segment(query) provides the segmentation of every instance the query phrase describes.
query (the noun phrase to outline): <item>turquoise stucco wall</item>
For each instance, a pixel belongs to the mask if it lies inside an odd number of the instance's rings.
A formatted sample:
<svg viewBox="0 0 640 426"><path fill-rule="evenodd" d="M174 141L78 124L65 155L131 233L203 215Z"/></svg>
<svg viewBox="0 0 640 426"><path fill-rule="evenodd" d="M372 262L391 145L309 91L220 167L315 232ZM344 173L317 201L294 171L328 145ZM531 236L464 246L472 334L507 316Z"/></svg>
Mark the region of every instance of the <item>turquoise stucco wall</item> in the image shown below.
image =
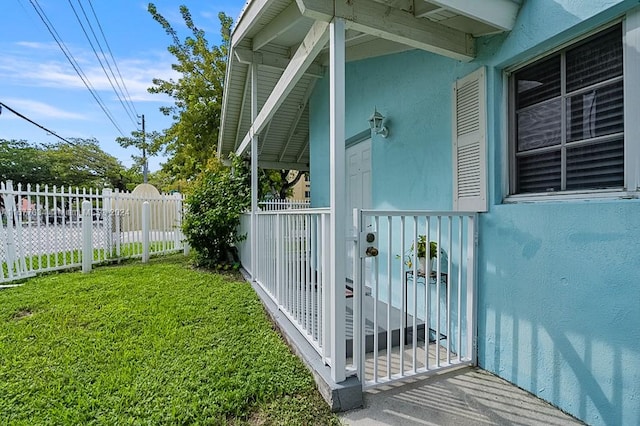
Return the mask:
<svg viewBox="0 0 640 426"><path fill-rule="evenodd" d="M512 33L479 39L477 60L465 64L424 52L413 51L351 63L347 67L347 138L365 129L374 106L389 118L390 138L373 137L372 164L373 207L385 209L452 209L451 147L451 83L482 65L487 65L488 121L489 212L480 215L478 274L478 364L591 424L640 424L640 200L581 201L503 204L503 175L506 144L502 69L544 52L614 19L639 3L635 1L526 0ZM318 83L311 99L310 141L311 149L312 205L325 207L329 201L328 82L326 78Z"/></svg>
<svg viewBox="0 0 640 426"><path fill-rule="evenodd" d="M390 129L389 137L374 136L372 146L372 202L374 208L391 209L452 209L451 142L451 67L455 67L455 75L461 77L476 68L477 64L461 64L439 56L419 51L410 51L398 55L377 58L348 64L346 90L346 134L348 138L368 128L368 120L375 106L388 119L384 122ZM327 206L329 202L329 183L328 106L329 98L327 78L319 82L310 101L310 111L311 189L313 206ZM400 71L396 60L403 64Z"/></svg>

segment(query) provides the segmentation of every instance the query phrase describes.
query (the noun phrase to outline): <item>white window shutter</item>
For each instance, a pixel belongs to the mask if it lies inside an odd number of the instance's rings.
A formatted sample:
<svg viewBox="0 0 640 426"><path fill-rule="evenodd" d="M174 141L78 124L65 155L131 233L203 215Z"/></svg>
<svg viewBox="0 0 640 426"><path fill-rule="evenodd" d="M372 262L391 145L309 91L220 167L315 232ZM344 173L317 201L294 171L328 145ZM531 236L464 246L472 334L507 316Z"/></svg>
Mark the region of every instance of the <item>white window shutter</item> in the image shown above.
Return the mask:
<svg viewBox="0 0 640 426"><path fill-rule="evenodd" d="M485 68L483 67L455 82L453 88L453 159L454 211L468 211L487 212L487 206L486 115L486 87Z"/></svg>

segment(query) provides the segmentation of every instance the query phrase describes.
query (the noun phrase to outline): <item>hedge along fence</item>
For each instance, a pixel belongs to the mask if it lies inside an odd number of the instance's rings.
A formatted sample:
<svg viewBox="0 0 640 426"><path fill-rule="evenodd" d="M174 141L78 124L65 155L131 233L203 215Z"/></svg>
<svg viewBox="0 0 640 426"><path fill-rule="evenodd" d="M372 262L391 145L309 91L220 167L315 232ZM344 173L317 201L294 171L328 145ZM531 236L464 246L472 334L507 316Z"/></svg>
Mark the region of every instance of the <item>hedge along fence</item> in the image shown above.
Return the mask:
<svg viewBox="0 0 640 426"><path fill-rule="evenodd" d="M13 281L44 272L82 267L86 271L91 270L92 265L125 259L140 258L145 262L151 255L170 253L189 250L181 230L184 212L184 199L182 194L161 194L150 185L141 185L131 193L108 189L91 189L22 185L9 181L0 184L0 274L0 282Z"/></svg>

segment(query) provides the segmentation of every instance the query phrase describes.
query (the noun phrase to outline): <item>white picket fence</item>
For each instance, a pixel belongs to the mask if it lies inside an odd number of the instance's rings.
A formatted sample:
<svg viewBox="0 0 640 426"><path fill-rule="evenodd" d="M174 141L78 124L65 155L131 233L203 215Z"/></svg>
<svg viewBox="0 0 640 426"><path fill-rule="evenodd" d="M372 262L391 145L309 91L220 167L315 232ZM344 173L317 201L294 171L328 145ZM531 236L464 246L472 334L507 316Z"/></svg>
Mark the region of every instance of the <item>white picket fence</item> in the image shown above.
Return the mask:
<svg viewBox="0 0 640 426"><path fill-rule="evenodd" d="M91 265L140 257L144 262L152 255L169 253L187 250L181 230L184 202L182 194L164 194L157 196L145 196L108 189L101 190L14 184L9 181L0 185L0 197L2 204L0 211L0 283L21 279L38 273L82 267L85 271L91 269Z"/></svg>

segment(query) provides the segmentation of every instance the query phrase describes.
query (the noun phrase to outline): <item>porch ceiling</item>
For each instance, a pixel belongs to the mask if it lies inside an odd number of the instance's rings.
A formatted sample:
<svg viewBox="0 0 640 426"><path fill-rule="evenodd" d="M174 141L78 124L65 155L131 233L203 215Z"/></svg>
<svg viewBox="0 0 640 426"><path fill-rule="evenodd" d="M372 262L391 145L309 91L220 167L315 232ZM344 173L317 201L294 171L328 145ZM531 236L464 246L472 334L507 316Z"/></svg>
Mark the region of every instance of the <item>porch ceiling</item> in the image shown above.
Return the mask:
<svg viewBox="0 0 640 426"><path fill-rule="evenodd" d="M463 0L312 0L248 0L233 30L224 95L218 154L225 159L232 151L241 154L246 150L251 134L251 64L257 65L257 102L259 117L253 128L259 136L259 166L263 168L309 170L309 96L317 79L323 76L329 57L321 23L330 21L335 16L344 18L347 24L346 43L346 60L351 61L418 48L462 60L472 60L475 54L474 37L510 30L513 26L522 0L485 0L478 2ZM284 90L283 96L274 95L274 90Z"/></svg>

